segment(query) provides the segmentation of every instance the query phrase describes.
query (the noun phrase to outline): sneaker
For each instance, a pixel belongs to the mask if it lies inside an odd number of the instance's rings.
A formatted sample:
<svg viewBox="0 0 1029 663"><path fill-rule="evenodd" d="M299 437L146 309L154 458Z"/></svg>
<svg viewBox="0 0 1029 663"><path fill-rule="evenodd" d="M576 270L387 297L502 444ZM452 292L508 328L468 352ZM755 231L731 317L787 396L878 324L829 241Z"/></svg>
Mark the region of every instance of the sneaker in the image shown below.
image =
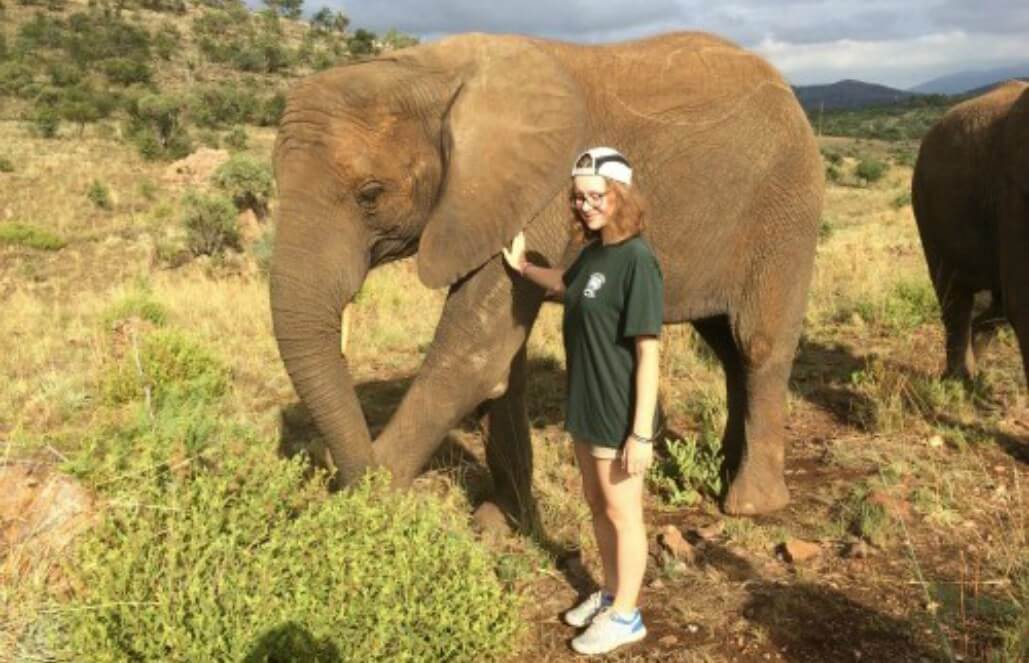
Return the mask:
<svg viewBox="0 0 1029 663"><path fill-rule="evenodd" d="M577 606L567 611L564 615L564 620L566 624L577 628L581 628L589 625L595 616L603 609L613 604L613 597L600 589L589 596L581 603Z"/></svg>
<svg viewBox="0 0 1029 663"><path fill-rule="evenodd" d="M594 617L591 625L581 634L571 641L572 647L577 653L590 655L607 653L620 646L642 640L647 634L640 611L636 610L629 616L621 616L609 607L604 609Z"/></svg>

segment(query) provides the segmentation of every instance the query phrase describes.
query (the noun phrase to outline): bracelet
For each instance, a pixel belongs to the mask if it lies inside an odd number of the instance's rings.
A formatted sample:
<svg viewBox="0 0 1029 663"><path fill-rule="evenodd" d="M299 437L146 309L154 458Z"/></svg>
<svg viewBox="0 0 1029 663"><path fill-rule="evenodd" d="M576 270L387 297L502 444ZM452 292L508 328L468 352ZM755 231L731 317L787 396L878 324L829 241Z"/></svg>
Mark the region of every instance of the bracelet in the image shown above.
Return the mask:
<svg viewBox="0 0 1029 663"><path fill-rule="evenodd" d="M646 444L653 444L653 438L648 438L640 435L634 432L630 433L630 437L641 443Z"/></svg>

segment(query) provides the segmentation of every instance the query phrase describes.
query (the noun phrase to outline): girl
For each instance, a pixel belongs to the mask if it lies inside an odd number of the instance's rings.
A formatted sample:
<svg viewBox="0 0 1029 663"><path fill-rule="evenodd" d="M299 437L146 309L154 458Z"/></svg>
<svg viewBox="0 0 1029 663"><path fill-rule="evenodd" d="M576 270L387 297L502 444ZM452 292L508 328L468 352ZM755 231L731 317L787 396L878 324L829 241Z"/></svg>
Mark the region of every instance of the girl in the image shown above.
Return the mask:
<svg viewBox="0 0 1029 663"><path fill-rule="evenodd" d="M644 227L645 207L637 189L632 187L632 168L625 157L609 147L595 147L579 155L572 171L573 237L587 243L569 270L546 268L526 261L524 236L520 233L503 256L512 269L535 283L564 297L563 333L568 379L566 429L571 433L603 567L604 586L563 616L569 625L588 628L571 642L574 650L586 654L599 654L644 638L647 633L637 603L647 559L647 541L643 518L643 480L653 457L652 444L656 426L660 330L663 317L663 286L661 270L651 249L640 235Z"/></svg>

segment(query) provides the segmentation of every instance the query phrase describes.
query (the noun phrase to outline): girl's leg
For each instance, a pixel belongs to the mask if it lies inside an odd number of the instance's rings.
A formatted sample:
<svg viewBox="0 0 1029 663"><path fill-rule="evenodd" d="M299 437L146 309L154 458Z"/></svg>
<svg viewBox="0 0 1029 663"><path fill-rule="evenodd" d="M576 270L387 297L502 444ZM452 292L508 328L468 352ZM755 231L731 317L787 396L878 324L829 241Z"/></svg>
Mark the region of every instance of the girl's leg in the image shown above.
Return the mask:
<svg viewBox="0 0 1029 663"><path fill-rule="evenodd" d="M623 468L620 459L610 460L593 459L597 463L598 481L606 508L607 519L613 527L616 540L616 583L614 609L620 613L630 613L636 608L645 570L648 550L643 514L643 475L631 476Z"/></svg>
<svg viewBox="0 0 1029 663"><path fill-rule="evenodd" d="M583 493L591 512L594 532L602 564L603 571L602 590L611 595L615 595L618 583L618 569L616 563L616 536L613 524L609 521L605 498L600 486L600 463L612 463L613 461L594 458L591 454L591 444L577 440L573 444L582 479Z"/></svg>

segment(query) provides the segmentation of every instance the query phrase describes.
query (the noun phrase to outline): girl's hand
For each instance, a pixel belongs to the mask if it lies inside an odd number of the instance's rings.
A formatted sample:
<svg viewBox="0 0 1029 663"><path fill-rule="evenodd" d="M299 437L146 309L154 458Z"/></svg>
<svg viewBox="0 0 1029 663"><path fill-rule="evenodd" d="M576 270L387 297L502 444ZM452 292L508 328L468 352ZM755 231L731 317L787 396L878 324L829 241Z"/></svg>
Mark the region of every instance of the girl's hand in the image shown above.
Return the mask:
<svg viewBox="0 0 1029 663"><path fill-rule="evenodd" d="M631 435L626 441L623 448L622 459L622 465L625 472L631 476L637 476L645 473L653 461L653 444L640 442Z"/></svg>
<svg viewBox="0 0 1029 663"><path fill-rule="evenodd" d="M525 240L523 232L519 232L512 240L510 251L506 246L502 248L503 257L509 266L521 275L527 263L525 255Z"/></svg>

